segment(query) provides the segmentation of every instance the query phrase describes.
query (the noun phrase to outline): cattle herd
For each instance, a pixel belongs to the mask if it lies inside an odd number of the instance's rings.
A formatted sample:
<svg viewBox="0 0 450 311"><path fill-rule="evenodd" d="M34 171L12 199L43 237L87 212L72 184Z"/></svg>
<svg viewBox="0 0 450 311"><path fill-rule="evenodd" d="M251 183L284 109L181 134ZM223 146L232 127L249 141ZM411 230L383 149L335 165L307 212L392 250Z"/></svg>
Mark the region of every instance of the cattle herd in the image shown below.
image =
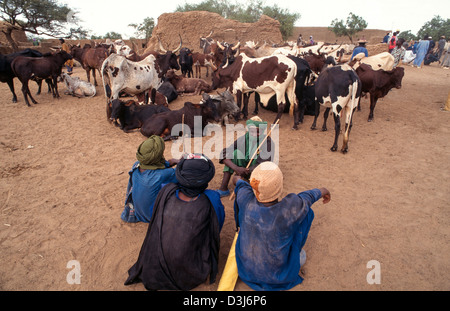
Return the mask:
<svg viewBox="0 0 450 311"><path fill-rule="evenodd" d="M352 60L348 57L354 48L350 45L335 45L320 43L310 46L300 46L293 44L277 47L263 45L259 47L253 42L231 44L213 40L211 35L200 39L201 52L194 53L183 45L181 35L179 46L174 50L166 50L159 39L159 51L149 51L141 56L120 41L110 44L86 45L82 47L78 45L71 46L70 52L58 50L46 54L30 49L7 55L0 55L0 81L8 83L13 96L12 102L17 102L13 80L16 76L21 83L25 103L30 106L29 99L37 105L28 87L30 79L38 84L40 94L42 81L46 82L49 90L55 98L59 97L58 81L64 83L68 94L79 97L96 97L97 71L104 87L107 120L126 132L138 130L145 136L158 135L171 138L173 126L183 123L193 130L195 117L202 117L202 128L209 122L220 122L224 126L231 117L236 120L248 118L248 105L251 94L255 94L255 108L252 114L257 114L260 106L276 112L275 123L281 119L283 113L288 112L294 117L293 129L297 129L305 113L315 116L311 129L315 129L321 106L325 108L323 130L327 130L326 121L331 109L335 123L335 139L331 151L337 151L342 116L345 124L342 152L347 153L353 114L358 107L362 96L370 93L370 114L367 121L372 121L377 100L387 95L392 88L400 88L404 72L402 67L393 68L393 58L388 52L366 57L359 55ZM71 59L78 61L86 72L87 82L62 72L65 63ZM198 103L186 102L181 110L171 110L168 105L181 94L202 95L202 101ZM206 76L211 75L211 84L201 78L201 68L206 68ZM135 96L135 100L123 100L123 96ZM208 94L218 89L225 89L222 93ZM91 73L94 81L91 85Z"/></svg>

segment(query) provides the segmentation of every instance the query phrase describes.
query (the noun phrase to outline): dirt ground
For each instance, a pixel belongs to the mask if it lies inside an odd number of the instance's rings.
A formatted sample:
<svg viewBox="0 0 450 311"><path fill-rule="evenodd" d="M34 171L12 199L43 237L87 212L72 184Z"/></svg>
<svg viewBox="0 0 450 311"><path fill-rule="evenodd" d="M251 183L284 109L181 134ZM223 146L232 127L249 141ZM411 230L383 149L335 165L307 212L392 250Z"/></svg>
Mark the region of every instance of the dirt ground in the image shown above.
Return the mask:
<svg viewBox="0 0 450 311"><path fill-rule="evenodd" d="M298 131L290 130L294 119L286 113L281 120L280 137L280 165L285 177L284 194L325 186L331 191L332 200L327 206L318 201L313 207L315 218L306 244L307 262L302 271L304 282L291 291L309 291L360 290L365 291L450 290L448 274L450 267L449 253L450 215L448 194L450 187L450 112L441 112L450 90L450 71L441 69L436 63L421 69L406 66L402 90L392 90L375 108L375 122L367 123L369 100L363 99L361 112L356 112L347 155L331 152L334 124L330 117L328 132L309 130L313 117L308 115ZM65 87L60 83L62 98L56 100L46 93L35 97L40 103L30 108L24 104L20 83L16 80L18 103L11 103L12 97L6 84L0 85L0 290L7 291L92 291L112 290L123 291L144 291L142 284L123 286L128 270L135 262L147 230L147 223L127 224L120 219L128 177L128 172L135 160L136 149L145 138L138 132L127 134L107 122L105 112L105 99L102 86L97 87L98 95L94 98L79 99L63 94ZM215 284L203 284L194 290L216 291L235 232L232 201L225 197L226 220L222 231L218 278ZM367 263L373 260L380 262L380 284L369 284L366 277L374 268ZM67 277L76 267L69 263L78 260L81 273L81 284L68 284ZM170 109L179 109L185 101L199 102L200 96L185 96L170 105ZM215 160L217 174L209 186L217 190L221 181L223 167ZM272 122L276 114L261 109L262 119ZM236 290L251 290L242 281L238 280ZM171 141L166 144L166 158L171 158ZM74 74L86 79L84 72L77 68ZM31 86L33 95L36 89L34 82Z"/></svg>

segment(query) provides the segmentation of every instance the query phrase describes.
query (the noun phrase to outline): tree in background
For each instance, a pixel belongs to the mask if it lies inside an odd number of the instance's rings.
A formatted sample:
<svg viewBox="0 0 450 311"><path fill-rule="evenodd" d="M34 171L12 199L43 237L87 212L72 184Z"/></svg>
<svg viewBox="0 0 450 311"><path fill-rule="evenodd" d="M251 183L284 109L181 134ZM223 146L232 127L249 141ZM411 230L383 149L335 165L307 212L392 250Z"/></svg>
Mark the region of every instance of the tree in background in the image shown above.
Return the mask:
<svg viewBox="0 0 450 311"><path fill-rule="evenodd" d="M446 19L446 20L443 19L439 16L434 16L431 20L425 23L420 29L417 34L416 40L417 39L421 39L426 35L431 36L436 42L443 34L446 38L450 38L450 19Z"/></svg>
<svg viewBox="0 0 450 311"><path fill-rule="evenodd" d="M408 31L403 31L398 34L398 38L402 38L406 40L408 43L411 40L415 40L418 38L413 34L412 34L410 30L406 30Z"/></svg>
<svg viewBox="0 0 450 311"><path fill-rule="evenodd" d="M18 51L18 45L14 40L11 33L15 30L27 32L36 35L44 35L52 37L59 37L70 38L77 35L81 36L85 36L87 32L82 27L66 29L70 21L69 19L74 17L75 12L69 8L66 4L60 4L56 1L52 0L2 0L0 3L0 18L8 24L2 31L14 51Z"/></svg>
<svg viewBox="0 0 450 311"><path fill-rule="evenodd" d="M103 35L96 36L98 35L91 35L91 40L104 39L109 39L113 40L122 39L122 35L119 33L112 31L109 32L102 36Z"/></svg>
<svg viewBox="0 0 450 311"><path fill-rule="evenodd" d="M291 13L286 9L279 8L277 5L271 7L265 6L263 0L247 0L246 4L228 1L226 0L206 0L198 4L186 4L177 6L176 12L201 11L206 11L216 13L228 19L230 19L245 23L250 23L257 22L263 14L268 16L280 22L280 31L284 40L286 40L292 35L294 27L294 23L299 19L301 15L297 13Z"/></svg>
<svg viewBox="0 0 450 311"><path fill-rule="evenodd" d="M353 36L359 32L360 32L367 28L367 22L362 18L350 12L347 18L346 23L342 20L335 19L331 22L331 26L327 28L334 33L338 37L347 36L353 44Z"/></svg>
<svg viewBox="0 0 450 311"><path fill-rule="evenodd" d="M129 24L130 27L135 28L136 32L135 33L138 38L143 39L149 40L152 34L153 30L155 26L154 18L146 17L143 22L139 24Z"/></svg>

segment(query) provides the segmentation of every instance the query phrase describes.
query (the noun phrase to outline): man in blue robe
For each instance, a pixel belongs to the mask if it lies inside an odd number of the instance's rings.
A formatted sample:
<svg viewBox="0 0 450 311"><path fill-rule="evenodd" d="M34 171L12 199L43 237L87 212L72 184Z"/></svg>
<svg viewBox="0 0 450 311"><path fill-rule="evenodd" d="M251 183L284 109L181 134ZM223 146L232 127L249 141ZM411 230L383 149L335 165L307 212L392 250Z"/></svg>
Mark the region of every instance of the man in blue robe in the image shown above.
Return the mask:
<svg viewBox="0 0 450 311"><path fill-rule="evenodd" d="M314 216L311 206L322 197L325 204L331 200L330 192L325 188L315 189L296 194L292 193L281 199L283 187L283 175L278 166L272 162L263 162L253 172L248 183L235 176L233 180L236 184L235 191L236 196L235 203L235 216L239 232L235 251L239 277L254 290L288 290L302 282L303 278L299 275L301 266L301 253L309 232Z"/></svg>
<svg viewBox="0 0 450 311"><path fill-rule="evenodd" d="M121 215L121 219L131 223L140 222L149 223L152 216L153 205L156 198L163 185L170 183L176 183L175 169L171 167L177 164L180 160L172 159L166 161L164 157L165 144L163 139L159 136L153 135L143 142L139 147L136 153L137 160L134 164L129 172L130 175L127 188L124 209Z"/></svg>
<svg viewBox="0 0 450 311"><path fill-rule="evenodd" d="M426 55L427 55L430 44L430 42L428 39L428 35L426 35L423 40L420 40L417 46L416 53L416 57L414 61L413 65L419 68L420 68L424 60Z"/></svg>

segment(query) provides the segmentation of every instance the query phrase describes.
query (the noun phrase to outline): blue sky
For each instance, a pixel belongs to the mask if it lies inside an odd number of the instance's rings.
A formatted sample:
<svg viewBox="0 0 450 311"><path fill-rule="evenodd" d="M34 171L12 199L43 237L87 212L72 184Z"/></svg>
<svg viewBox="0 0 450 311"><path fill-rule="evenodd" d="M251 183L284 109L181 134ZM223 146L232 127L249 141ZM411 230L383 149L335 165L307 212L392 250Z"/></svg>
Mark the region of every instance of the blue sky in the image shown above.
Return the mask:
<svg viewBox="0 0 450 311"><path fill-rule="evenodd" d="M265 0L265 4L269 6L276 5L289 11L301 14L301 18L296 22L295 26L326 27L330 25L332 20L336 18L345 20L350 12L362 17L368 24L368 29L409 30L415 35L422 25L437 15L445 19L450 18L450 0L432 0L428 1L416 0L399 0L395 1L389 0L348 0L338 1L334 0L302 1ZM77 0L75 1L65 1L69 6L79 11L78 17L83 21L82 25L86 28L91 30L90 34L103 35L110 31L120 32L125 39L133 34L134 30L127 26L132 23L140 23L147 17L153 17L156 23L160 14L173 12L177 6L186 3L199 3L203 0L168 0L164 1L142 0L132 0L127 2L112 0ZM235 2L246 4L245 0Z"/></svg>

